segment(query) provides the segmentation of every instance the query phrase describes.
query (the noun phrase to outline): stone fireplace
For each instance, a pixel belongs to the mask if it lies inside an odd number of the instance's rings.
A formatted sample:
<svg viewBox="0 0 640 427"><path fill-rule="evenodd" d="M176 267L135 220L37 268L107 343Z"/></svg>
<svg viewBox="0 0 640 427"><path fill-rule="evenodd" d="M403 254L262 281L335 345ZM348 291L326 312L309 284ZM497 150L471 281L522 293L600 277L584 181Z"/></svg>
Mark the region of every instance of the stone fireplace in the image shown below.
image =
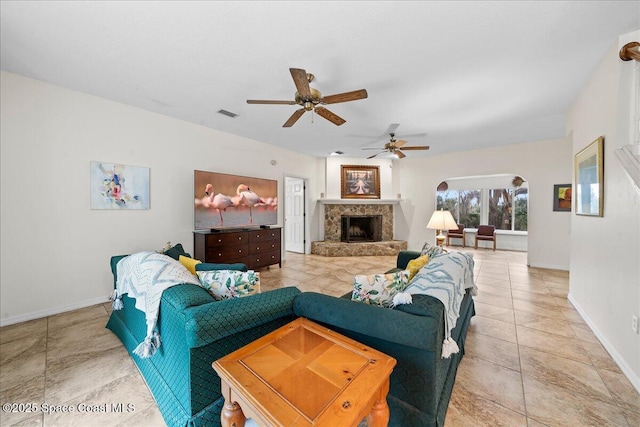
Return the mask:
<svg viewBox="0 0 640 427"><path fill-rule="evenodd" d="M334 204L329 200L321 202L324 208L324 241L312 242L311 253L326 256L396 255L400 250L407 250L407 242L393 240L394 202L373 201L369 202L364 200L352 201L336 200ZM351 228L351 236L348 235ZM343 229L346 224L346 231Z"/></svg>
<svg viewBox="0 0 640 427"><path fill-rule="evenodd" d="M363 216L351 215L341 215L341 242L374 242L382 240L382 215L367 215Z"/></svg>
<svg viewBox="0 0 640 427"><path fill-rule="evenodd" d="M381 217L380 236L380 240L393 240L393 206L390 204L372 204L361 203L357 204L325 204L324 211L324 239L328 242L340 242L342 235L342 216L362 217L367 216L377 216Z"/></svg>

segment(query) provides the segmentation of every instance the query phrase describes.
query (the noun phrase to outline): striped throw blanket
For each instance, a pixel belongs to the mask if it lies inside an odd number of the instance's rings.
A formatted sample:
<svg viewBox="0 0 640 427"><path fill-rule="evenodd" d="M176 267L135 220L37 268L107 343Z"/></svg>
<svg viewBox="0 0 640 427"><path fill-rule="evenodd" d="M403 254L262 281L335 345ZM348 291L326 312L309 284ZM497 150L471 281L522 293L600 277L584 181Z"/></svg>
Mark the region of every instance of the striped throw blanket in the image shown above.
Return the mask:
<svg viewBox="0 0 640 427"><path fill-rule="evenodd" d="M112 297L114 310L123 309L122 295L126 294L130 297L135 299L135 307L145 313L147 329L147 334L143 342L139 344L133 352L142 358L148 358L152 356L160 345L160 335L155 330L161 298L163 291L169 287L184 283L200 285L198 279L192 274L179 262L168 256L154 252L141 252L125 257L117 263L117 276L116 289Z"/></svg>
<svg viewBox="0 0 640 427"><path fill-rule="evenodd" d="M436 255L417 273L403 293L395 294L393 305L412 303L411 295L420 294L430 295L438 299L443 303L445 311L445 337L442 349L442 358L448 358L453 354L459 352L459 347L451 336L451 331L456 325L460 312L461 303L465 293L466 289L472 289L471 294L477 296L477 288L475 284L473 275L474 261L471 254L455 252Z"/></svg>

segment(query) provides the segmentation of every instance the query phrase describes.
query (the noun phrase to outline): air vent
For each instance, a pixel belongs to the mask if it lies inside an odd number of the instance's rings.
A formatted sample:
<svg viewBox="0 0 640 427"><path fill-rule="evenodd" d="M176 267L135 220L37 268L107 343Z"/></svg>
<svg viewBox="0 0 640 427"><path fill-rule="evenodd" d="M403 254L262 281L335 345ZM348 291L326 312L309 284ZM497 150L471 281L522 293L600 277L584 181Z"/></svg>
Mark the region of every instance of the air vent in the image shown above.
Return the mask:
<svg viewBox="0 0 640 427"><path fill-rule="evenodd" d="M231 112L223 109L220 109L218 112L218 113L229 117L234 118L238 115L236 114Z"/></svg>

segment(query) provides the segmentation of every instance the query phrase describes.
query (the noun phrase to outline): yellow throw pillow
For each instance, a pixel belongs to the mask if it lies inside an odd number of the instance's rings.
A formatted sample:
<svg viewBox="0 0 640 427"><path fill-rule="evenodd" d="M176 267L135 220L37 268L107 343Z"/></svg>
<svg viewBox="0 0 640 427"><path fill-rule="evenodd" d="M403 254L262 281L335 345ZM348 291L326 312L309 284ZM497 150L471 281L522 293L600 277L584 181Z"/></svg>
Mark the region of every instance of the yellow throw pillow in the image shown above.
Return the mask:
<svg viewBox="0 0 640 427"><path fill-rule="evenodd" d="M192 274L196 275L195 265L196 267L196 265L201 263L201 261L181 255L180 254L179 259L180 263L186 267Z"/></svg>
<svg viewBox="0 0 640 427"><path fill-rule="evenodd" d="M412 260L408 262L406 269L410 271L409 277L409 281L416 275L418 271L428 263L429 259L429 255L423 255L419 257Z"/></svg>

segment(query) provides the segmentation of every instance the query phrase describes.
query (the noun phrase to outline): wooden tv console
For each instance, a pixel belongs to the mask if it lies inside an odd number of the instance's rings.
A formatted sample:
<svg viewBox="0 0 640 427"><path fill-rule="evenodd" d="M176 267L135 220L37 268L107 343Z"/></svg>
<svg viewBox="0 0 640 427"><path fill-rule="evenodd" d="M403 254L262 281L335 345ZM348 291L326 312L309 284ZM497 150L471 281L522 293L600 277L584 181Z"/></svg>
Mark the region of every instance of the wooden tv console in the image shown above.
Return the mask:
<svg viewBox="0 0 640 427"><path fill-rule="evenodd" d="M266 229L259 229L208 231L194 231L194 257L202 262L213 263L245 263L250 270L277 264L281 267L281 227L275 227Z"/></svg>

